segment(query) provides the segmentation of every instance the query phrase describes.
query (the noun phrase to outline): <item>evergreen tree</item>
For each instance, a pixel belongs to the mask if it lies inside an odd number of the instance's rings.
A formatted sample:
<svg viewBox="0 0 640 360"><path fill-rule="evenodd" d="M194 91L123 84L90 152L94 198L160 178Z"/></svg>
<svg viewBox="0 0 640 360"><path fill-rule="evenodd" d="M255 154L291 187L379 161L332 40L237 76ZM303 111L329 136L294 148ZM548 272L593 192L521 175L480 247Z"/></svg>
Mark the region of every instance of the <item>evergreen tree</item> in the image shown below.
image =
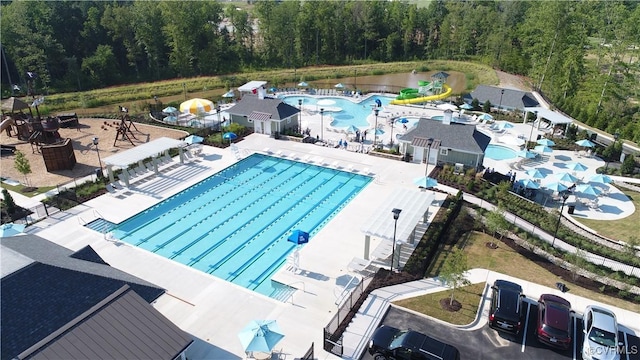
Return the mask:
<svg viewBox="0 0 640 360"><path fill-rule="evenodd" d="M8 214L12 214L15 210L16 209L16 205L14 200L11 195L7 189L2 189L2 192L4 201L4 205L5 209Z"/></svg>

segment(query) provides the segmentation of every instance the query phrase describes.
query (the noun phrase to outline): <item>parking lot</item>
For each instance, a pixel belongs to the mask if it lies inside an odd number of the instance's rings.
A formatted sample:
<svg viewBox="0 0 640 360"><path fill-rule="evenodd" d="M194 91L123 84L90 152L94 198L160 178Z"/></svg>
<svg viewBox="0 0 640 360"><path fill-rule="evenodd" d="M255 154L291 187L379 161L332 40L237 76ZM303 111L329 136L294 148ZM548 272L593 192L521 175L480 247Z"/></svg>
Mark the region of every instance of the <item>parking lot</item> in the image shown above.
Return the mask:
<svg viewBox="0 0 640 360"><path fill-rule="evenodd" d="M525 330L517 336L502 333L490 328L486 324L486 318L479 320L485 325L478 329L472 330L459 329L428 318L411 313L395 307L391 307L380 325L387 325L402 329L410 329L420 332L457 347L462 359L582 359L581 352L583 338L582 327L582 317L578 313L573 319L573 336L574 340L571 348L567 351L555 350L538 342L536 335L536 322L538 307L535 301L528 299L525 311L526 316ZM640 337L619 331L619 339L627 350L620 358L624 360L640 360ZM372 356L365 352L361 359L372 359Z"/></svg>

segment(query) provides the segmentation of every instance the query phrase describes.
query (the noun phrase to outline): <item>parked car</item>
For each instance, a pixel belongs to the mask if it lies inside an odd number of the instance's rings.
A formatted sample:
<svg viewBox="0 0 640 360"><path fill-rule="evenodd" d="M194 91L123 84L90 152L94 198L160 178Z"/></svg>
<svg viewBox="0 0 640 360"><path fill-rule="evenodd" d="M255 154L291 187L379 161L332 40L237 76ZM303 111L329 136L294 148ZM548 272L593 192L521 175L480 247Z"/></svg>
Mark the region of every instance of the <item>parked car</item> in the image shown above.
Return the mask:
<svg viewBox="0 0 640 360"><path fill-rule="evenodd" d="M616 317L614 313L604 308L596 306L587 306L584 313L583 320L583 325L584 339L582 353L583 360L619 360L623 343L619 342L618 335L618 327Z"/></svg>
<svg viewBox="0 0 640 360"><path fill-rule="evenodd" d="M542 294L538 301L537 336L539 341L549 346L565 350L569 349L571 345L571 316L572 312L570 302L561 297L550 294Z"/></svg>
<svg viewBox="0 0 640 360"><path fill-rule="evenodd" d="M522 310L522 306L524 295L520 285L504 280L496 280L492 288L492 296L488 325L497 330L514 334L518 334L522 329L522 321L523 315Z"/></svg>
<svg viewBox="0 0 640 360"><path fill-rule="evenodd" d="M384 325L376 329L369 343L368 352L377 360L460 360L460 355L458 349L453 346L415 331L409 330L402 330L389 326Z"/></svg>

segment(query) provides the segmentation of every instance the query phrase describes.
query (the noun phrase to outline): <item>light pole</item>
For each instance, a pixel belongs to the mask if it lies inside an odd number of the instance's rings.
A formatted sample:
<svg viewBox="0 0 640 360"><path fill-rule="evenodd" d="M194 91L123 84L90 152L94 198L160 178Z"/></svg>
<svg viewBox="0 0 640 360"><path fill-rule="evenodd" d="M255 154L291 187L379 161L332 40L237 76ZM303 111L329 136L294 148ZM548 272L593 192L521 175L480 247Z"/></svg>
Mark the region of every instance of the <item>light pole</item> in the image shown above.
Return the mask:
<svg viewBox="0 0 640 360"><path fill-rule="evenodd" d="M186 84L184 81L183 83L182 86L183 84L184 99L186 102L187 98Z"/></svg>
<svg viewBox="0 0 640 360"><path fill-rule="evenodd" d="M354 88L357 93L357 69L354 69Z"/></svg>
<svg viewBox="0 0 640 360"><path fill-rule="evenodd" d="M321 141L323 141L323 120L324 108L320 108L321 122Z"/></svg>
<svg viewBox="0 0 640 360"><path fill-rule="evenodd" d="M376 148L377 130L377 125L379 110L376 106L376 108L374 108L375 120L374 135L373 147L374 149Z"/></svg>
<svg viewBox="0 0 640 360"><path fill-rule="evenodd" d="M216 108L218 120L218 127L220 128L222 123L221 120L221 116L220 112L221 108L219 103L217 103Z"/></svg>
<svg viewBox="0 0 640 360"><path fill-rule="evenodd" d="M531 129L529 138L525 148L528 150L529 143L531 142L531 139L533 131L535 121L531 123ZM538 111L535 111L534 113L537 121L537 117ZM528 112L526 112L525 119L525 121L528 114Z"/></svg>
<svg viewBox="0 0 640 360"><path fill-rule="evenodd" d="M395 257L396 237L397 222L400 214L402 210L397 208L395 208L392 210L394 222L393 246L392 248L391 265L390 269L392 273L393 272L393 268Z"/></svg>
<svg viewBox="0 0 640 360"><path fill-rule="evenodd" d="M501 94L499 104L498 110L500 111L501 110L501 106L503 95L505 91L504 89L501 89Z"/></svg>
<svg viewBox="0 0 640 360"><path fill-rule="evenodd" d="M568 199L569 196L565 191L562 195L562 199L563 199L559 215L556 226L552 243L552 249L554 246L555 240L557 236L557 233L559 228L560 222L562 215L563 209L567 199Z"/></svg>
<svg viewBox="0 0 640 360"><path fill-rule="evenodd" d="M393 133L394 125L395 121L393 120L392 119L391 126L391 135L390 146L390 150L394 149L393 148Z"/></svg>
<svg viewBox="0 0 640 360"><path fill-rule="evenodd" d="M98 146L99 142L99 141L98 137L93 137L92 141L96 148L96 150L99 162L100 170L100 174L102 174L102 167L100 155Z"/></svg>
<svg viewBox="0 0 640 360"><path fill-rule="evenodd" d="M301 126L301 109L303 101L302 99L298 99L299 110L298 123L298 132L301 133L302 133Z"/></svg>
<svg viewBox="0 0 640 360"><path fill-rule="evenodd" d="M427 176L428 172L429 158L430 152L430 148L434 139L430 138L427 140L427 146L426 163L425 172L425 176Z"/></svg>

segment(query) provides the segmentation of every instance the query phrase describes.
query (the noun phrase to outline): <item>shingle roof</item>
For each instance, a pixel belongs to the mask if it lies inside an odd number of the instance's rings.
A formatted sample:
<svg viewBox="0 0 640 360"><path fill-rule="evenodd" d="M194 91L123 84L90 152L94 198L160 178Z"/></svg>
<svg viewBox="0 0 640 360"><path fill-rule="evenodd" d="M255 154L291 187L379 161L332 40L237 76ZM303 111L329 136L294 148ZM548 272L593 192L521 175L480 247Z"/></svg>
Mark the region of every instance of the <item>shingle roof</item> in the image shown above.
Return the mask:
<svg viewBox="0 0 640 360"><path fill-rule="evenodd" d="M458 123L444 124L440 121L421 118L416 127L411 130L399 138L399 141L412 142L414 138L431 138L435 140L440 140L440 147L449 148L465 152L478 154L484 152L492 138L476 130L475 125L470 125Z"/></svg>
<svg viewBox="0 0 640 360"><path fill-rule="evenodd" d="M479 85L475 90L471 92L469 97L465 100L474 99L478 99L479 103L482 104L488 100L492 105L496 107L500 105L503 107L524 110L525 107L532 107L539 106L538 102L535 98L532 93L518 90L502 88L484 85ZM504 90L504 94L500 94L502 90Z"/></svg>
<svg viewBox="0 0 640 360"><path fill-rule="evenodd" d="M234 105L226 111L231 115L244 116L249 116L254 112L268 113L271 114L271 120L283 120L291 117L299 113L301 111L295 107L288 104L279 99L269 98L260 99L254 95L246 95Z"/></svg>
<svg viewBox="0 0 640 360"><path fill-rule="evenodd" d="M190 336L172 323L126 285L124 285L87 311L74 319L42 341L21 354L19 359L65 359L69 360L82 359L174 359L193 342Z"/></svg>
<svg viewBox="0 0 640 360"><path fill-rule="evenodd" d="M19 237L2 238L0 253L3 278L0 281L0 290L2 294L1 311L1 358L12 358L39 341L84 312L124 285L128 285L149 304L165 291L154 285L122 271L100 263L101 259L85 260L74 258L72 251L34 235L27 234ZM21 268L13 268L9 271L4 272L5 263L16 265L11 259L17 256L31 258L33 262L27 263Z"/></svg>

